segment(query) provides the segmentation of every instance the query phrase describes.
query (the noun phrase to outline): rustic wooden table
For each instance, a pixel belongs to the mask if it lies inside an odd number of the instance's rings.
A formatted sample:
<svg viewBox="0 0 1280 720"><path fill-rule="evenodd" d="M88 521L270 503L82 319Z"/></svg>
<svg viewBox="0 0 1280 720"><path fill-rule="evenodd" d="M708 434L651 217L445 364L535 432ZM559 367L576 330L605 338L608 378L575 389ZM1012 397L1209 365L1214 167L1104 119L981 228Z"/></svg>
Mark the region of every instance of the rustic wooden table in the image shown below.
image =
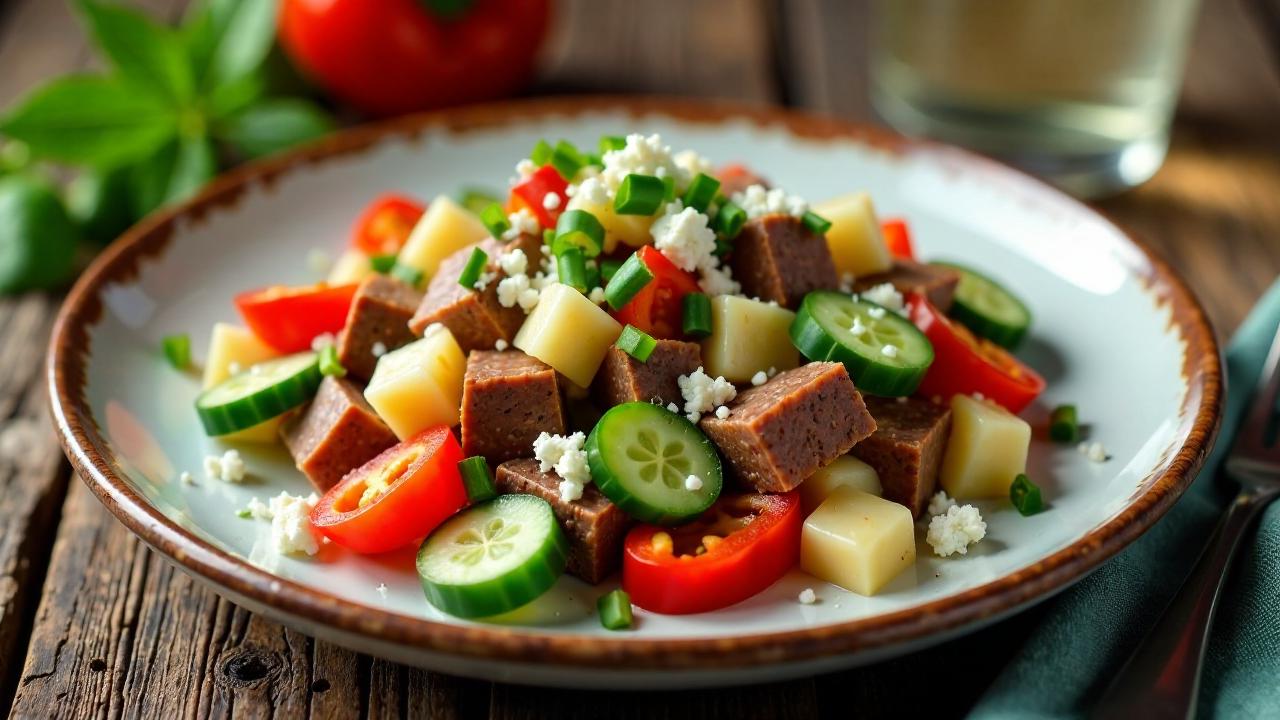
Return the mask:
<svg viewBox="0 0 1280 720"><path fill-rule="evenodd" d="M0 301L0 658L0 710L18 717L367 716L493 717L498 718L640 716L708 718L955 715L963 712L993 677L1036 611L1022 615L993 647L975 648L953 641L923 667L895 662L833 676L738 689L670 694L580 693L502 685L435 674L362 656L288 630L233 606L173 569L112 518L71 474L49 426L41 368L47 336L59 302L57 295L33 294ZM1280 12L1273 0L1206 0L1190 62L1171 155L1155 179L1138 190L1097 205L1106 213L1143 236L1183 273L1204 302L1222 337L1227 336L1280 269ZM563 3L536 93L652 92L789 104L860 120L874 120L866 100L864 2L843 0L571 0ZM0 108L47 77L93 64L92 57L66 3L57 0L0 0ZM929 690L909 697L885 697L883 678L924 670ZM161 17L177 18L185 0L140 0Z"/></svg>

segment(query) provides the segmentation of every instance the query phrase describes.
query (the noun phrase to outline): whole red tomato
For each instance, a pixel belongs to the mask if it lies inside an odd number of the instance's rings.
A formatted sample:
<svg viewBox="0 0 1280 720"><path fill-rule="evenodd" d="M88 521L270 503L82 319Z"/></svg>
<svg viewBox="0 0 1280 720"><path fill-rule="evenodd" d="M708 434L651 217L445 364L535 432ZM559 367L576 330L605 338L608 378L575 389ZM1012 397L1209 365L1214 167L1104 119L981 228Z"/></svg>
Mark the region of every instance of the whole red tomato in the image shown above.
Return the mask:
<svg viewBox="0 0 1280 720"><path fill-rule="evenodd" d="M549 26L549 0L282 0L278 33L283 47L297 65L339 99L367 113L385 116L506 96L521 88L533 73L535 57Z"/></svg>

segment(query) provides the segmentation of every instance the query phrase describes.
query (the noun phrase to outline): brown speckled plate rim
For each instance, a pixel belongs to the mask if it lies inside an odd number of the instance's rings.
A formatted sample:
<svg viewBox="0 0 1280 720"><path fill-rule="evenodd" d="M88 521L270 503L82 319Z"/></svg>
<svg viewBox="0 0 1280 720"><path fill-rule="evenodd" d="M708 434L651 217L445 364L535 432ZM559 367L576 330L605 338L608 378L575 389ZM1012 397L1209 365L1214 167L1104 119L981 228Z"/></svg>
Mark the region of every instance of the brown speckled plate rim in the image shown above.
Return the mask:
<svg viewBox="0 0 1280 720"><path fill-rule="evenodd" d="M1179 276L1136 238L1128 237L1146 263L1131 268L1159 303L1170 305L1172 321L1185 343L1184 378L1188 384L1183 413L1193 421L1188 437L1144 483L1123 510L1073 543L1038 562L980 586L914 608L836 624L798 630L711 638L650 639L641 631L614 638L550 633L536 628L449 624L390 612L338 598L269 573L198 538L161 513L114 471L111 451L91 413L84 392L89 351L87 330L102 316L101 292L106 285L136 279L141 261L164 252L179 220L199 223L210 210L235 206L250 183L269 185L284 173L332 158L362 152L389 136L414 138L430 127L458 132L498 128L530 119L604 112L662 116L702 125L742 120L811 140L850 140L893 153L934 146L884 130L777 108L663 98L584 97L524 100L428 113L344 131L309 146L236 169L218 178L195 199L147 218L102 253L75 285L60 312L52 336L46 367L53 417L68 458L96 495L129 529L190 572L232 592L285 615L393 645L498 662L552 664L624 671L628 669L729 669L806 660L878 648L956 630L1000 616L1061 589L1117 553L1161 517L1187 487L1209 451L1219 422L1222 391L1220 352L1204 310ZM961 162L992 165L991 161L948 149ZM1091 208L1042 187L1083 212L1097 215ZM1022 175L1019 181L1040 186L1041 182Z"/></svg>

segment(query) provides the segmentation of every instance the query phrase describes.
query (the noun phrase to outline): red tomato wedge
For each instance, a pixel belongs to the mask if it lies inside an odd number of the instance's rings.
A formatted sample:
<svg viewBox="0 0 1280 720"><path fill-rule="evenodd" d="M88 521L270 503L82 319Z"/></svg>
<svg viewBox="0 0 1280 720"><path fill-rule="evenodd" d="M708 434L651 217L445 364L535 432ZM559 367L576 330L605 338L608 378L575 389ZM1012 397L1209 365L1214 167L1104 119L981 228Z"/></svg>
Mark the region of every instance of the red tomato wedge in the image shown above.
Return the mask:
<svg viewBox="0 0 1280 720"><path fill-rule="evenodd" d="M302 352L311 348L312 341L316 336L326 333L336 334L344 327L349 309L358 286L354 284L335 286L320 283L315 285L298 287L276 286L241 293L235 297L235 304L249 328L263 341L282 353Z"/></svg>
<svg viewBox="0 0 1280 720"><path fill-rule="evenodd" d="M902 219L895 218L882 221L882 233L889 252L894 257L912 260L916 259L914 248L906 221Z"/></svg>
<svg viewBox="0 0 1280 720"><path fill-rule="evenodd" d="M798 492L773 495L747 494L724 496L697 520L675 529L645 524L632 529L625 538L622 584L636 606L662 614L691 614L719 609L740 602L766 589L798 562L802 521L801 507Z"/></svg>
<svg viewBox="0 0 1280 720"><path fill-rule="evenodd" d="M567 203L567 197L565 193L568 183L552 165L545 165L537 170L529 177L512 188L508 205L510 210L514 212L522 208L528 209L545 229L554 228L561 212ZM546 195L558 195L558 202L553 202L555 210L546 208Z"/></svg>
<svg viewBox="0 0 1280 720"><path fill-rule="evenodd" d="M932 343L935 357L917 392L925 396L936 396L946 399L954 395L979 393L1014 413L1020 412L1044 390L1046 383L1040 375L994 343L975 336L965 327L947 318L921 295L911 294L907 301L910 318Z"/></svg>
<svg viewBox="0 0 1280 720"><path fill-rule="evenodd" d="M311 521L316 528L333 542L362 554L382 553L412 544L429 534L434 528L464 507L469 500L457 465L464 458L458 442L447 427L438 425L390 448L344 477L340 483L326 492L311 512Z"/></svg>
<svg viewBox="0 0 1280 720"><path fill-rule="evenodd" d="M700 291L697 281L693 275L680 269L653 246L645 246L636 253L655 278L621 308L612 312L613 317L621 324L630 324L656 338L663 339L681 338L683 330L682 302L685 295Z"/></svg>
<svg viewBox="0 0 1280 720"><path fill-rule="evenodd" d="M425 206L412 198L395 194L387 194L373 201L362 213L353 230L351 246L371 256L396 254L404 245L414 227L425 212Z"/></svg>

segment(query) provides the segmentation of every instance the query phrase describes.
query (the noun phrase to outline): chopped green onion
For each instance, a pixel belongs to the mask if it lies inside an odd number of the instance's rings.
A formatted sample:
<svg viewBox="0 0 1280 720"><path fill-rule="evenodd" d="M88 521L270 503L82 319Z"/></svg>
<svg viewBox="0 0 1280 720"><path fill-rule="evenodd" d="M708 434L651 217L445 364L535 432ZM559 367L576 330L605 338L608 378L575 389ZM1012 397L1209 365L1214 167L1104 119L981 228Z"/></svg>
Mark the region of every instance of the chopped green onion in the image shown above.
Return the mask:
<svg viewBox="0 0 1280 720"><path fill-rule="evenodd" d="M163 353L171 366L178 370L187 370L191 364L190 338L186 333L166 336L162 340Z"/></svg>
<svg viewBox="0 0 1280 720"><path fill-rule="evenodd" d="M399 279L412 287L418 287L422 282L424 278L424 274L421 270L396 262L390 272L390 275Z"/></svg>
<svg viewBox="0 0 1280 720"><path fill-rule="evenodd" d="M675 188L674 179L670 176L666 176L661 178L664 190L663 195L663 200L669 202L675 199Z"/></svg>
<svg viewBox="0 0 1280 720"><path fill-rule="evenodd" d="M1061 443L1074 444L1080 440L1080 429L1078 423L1076 405L1065 404L1053 409L1050 416L1049 435L1051 440Z"/></svg>
<svg viewBox="0 0 1280 720"><path fill-rule="evenodd" d="M600 267L596 261L588 261L585 263L586 281L587 290L602 286Z"/></svg>
<svg viewBox="0 0 1280 720"><path fill-rule="evenodd" d="M726 202L720 209L715 219L716 232L730 240L737 236L747 219L747 214L743 209L733 202Z"/></svg>
<svg viewBox="0 0 1280 720"><path fill-rule="evenodd" d="M683 204L687 207L692 207L701 213L706 213L716 196L720 186L720 181L703 173L699 173L690 183L683 197Z"/></svg>
<svg viewBox="0 0 1280 720"><path fill-rule="evenodd" d="M474 213L478 215L486 208L493 204L502 202L497 194L487 190L476 188L462 188L459 194L459 204Z"/></svg>
<svg viewBox="0 0 1280 720"><path fill-rule="evenodd" d="M252 517L252 511L248 509L240 509L236 511L236 517L243 519L248 519Z"/></svg>
<svg viewBox="0 0 1280 720"><path fill-rule="evenodd" d="M724 258L732 252L733 247L733 243L721 236L717 236L715 242L715 249L712 253L719 258Z"/></svg>
<svg viewBox="0 0 1280 720"><path fill-rule="evenodd" d="M666 193L664 180L650 175L628 174L619 186L615 198L614 209L618 214L646 216L653 215L661 206Z"/></svg>
<svg viewBox="0 0 1280 720"><path fill-rule="evenodd" d="M548 228L543 231L543 244L548 246L553 245L556 233L555 228Z"/></svg>
<svg viewBox="0 0 1280 720"><path fill-rule="evenodd" d="M614 309L620 309L653 280L654 276L652 272L634 252L617 270L612 276L605 288L605 295L607 303Z"/></svg>
<svg viewBox="0 0 1280 720"><path fill-rule="evenodd" d="M629 324L624 327L615 344L620 349L640 362L647 362L656 347L657 342L653 337Z"/></svg>
<svg viewBox="0 0 1280 720"><path fill-rule="evenodd" d="M394 268L397 258L396 254L386 254L382 255L377 255L370 257L370 265L373 271L380 274L387 274Z"/></svg>
<svg viewBox="0 0 1280 720"><path fill-rule="evenodd" d="M632 605L628 593L620 589L616 589L598 598L597 609L602 626L610 630L619 630L631 628L633 623Z"/></svg>
<svg viewBox="0 0 1280 720"><path fill-rule="evenodd" d="M540 167L545 165L550 159L554 150L546 140L538 140L530 154L530 160L536 165Z"/></svg>
<svg viewBox="0 0 1280 720"><path fill-rule="evenodd" d="M710 335L712 331L711 324L711 307L709 298L705 293L696 292L685 295L682 301L683 330L686 335L703 336Z"/></svg>
<svg viewBox="0 0 1280 720"><path fill-rule="evenodd" d="M569 247L556 256L559 282L585 293L588 289L584 256L582 250L576 247Z"/></svg>
<svg viewBox="0 0 1280 720"><path fill-rule="evenodd" d="M479 247L475 247L460 275L458 281L461 286L470 290L475 288L476 283L480 278L484 271L489 259L488 254Z"/></svg>
<svg viewBox="0 0 1280 720"><path fill-rule="evenodd" d="M625 148L627 143L626 138L622 136L609 136L607 135L600 138L598 147L601 156L610 151L621 150Z"/></svg>
<svg viewBox="0 0 1280 720"><path fill-rule="evenodd" d="M347 370L340 362L337 355L337 351L335 345L326 345L321 349L318 359L318 365L320 373L326 376L343 377L347 374Z"/></svg>
<svg viewBox="0 0 1280 720"><path fill-rule="evenodd" d="M511 224L507 215L500 204L494 203L485 208L480 214L481 221L495 239L502 239L504 233L511 228Z"/></svg>
<svg viewBox="0 0 1280 720"><path fill-rule="evenodd" d="M824 234L832 227L832 222L811 211L806 211L802 217L801 220L810 231L816 234Z"/></svg>
<svg viewBox="0 0 1280 720"><path fill-rule="evenodd" d="M575 247L581 249L585 257L597 257L603 249L604 228L594 215L584 210L575 209L566 211L559 216L554 239L551 244L553 255L559 255L568 248Z"/></svg>
<svg viewBox="0 0 1280 720"><path fill-rule="evenodd" d="M622 265L622 261L610 258L599 261L601 278L604 283L608 283L614 276L618 270Z"/></svg>
<svg viewBox="0 0 1280 720"><path fill-rule="evenodd" d="M495 497L497 492L493 477L486 459L482 456L473 456L459 462L458 467L468 499L471 504L476 504Z"/></svg>
<svg viewBox="0 0 1280 720"><path fill-rule="evenodd" d="M1010 498L1012 503L1022 516L1029 516L1042 512L1043 506L1040 488L1036 485L1024 474L1019 474L1013 482L1010 488Z"/></svg>
<svg viewBox="0 0 1280 720"><path fill-rule="evenodd" d="M578 172L586 163L585 159L575 146L567 141L561 140L555 145L549 160L550 164L567 180L572 180Z"/></svg>
<svg viewBox="0 0 1280 720"><path fill-rule="evenodd" d="M584 154L585 164L588 166L603 167L603 158L601 153L588 153Z"/></svg>

